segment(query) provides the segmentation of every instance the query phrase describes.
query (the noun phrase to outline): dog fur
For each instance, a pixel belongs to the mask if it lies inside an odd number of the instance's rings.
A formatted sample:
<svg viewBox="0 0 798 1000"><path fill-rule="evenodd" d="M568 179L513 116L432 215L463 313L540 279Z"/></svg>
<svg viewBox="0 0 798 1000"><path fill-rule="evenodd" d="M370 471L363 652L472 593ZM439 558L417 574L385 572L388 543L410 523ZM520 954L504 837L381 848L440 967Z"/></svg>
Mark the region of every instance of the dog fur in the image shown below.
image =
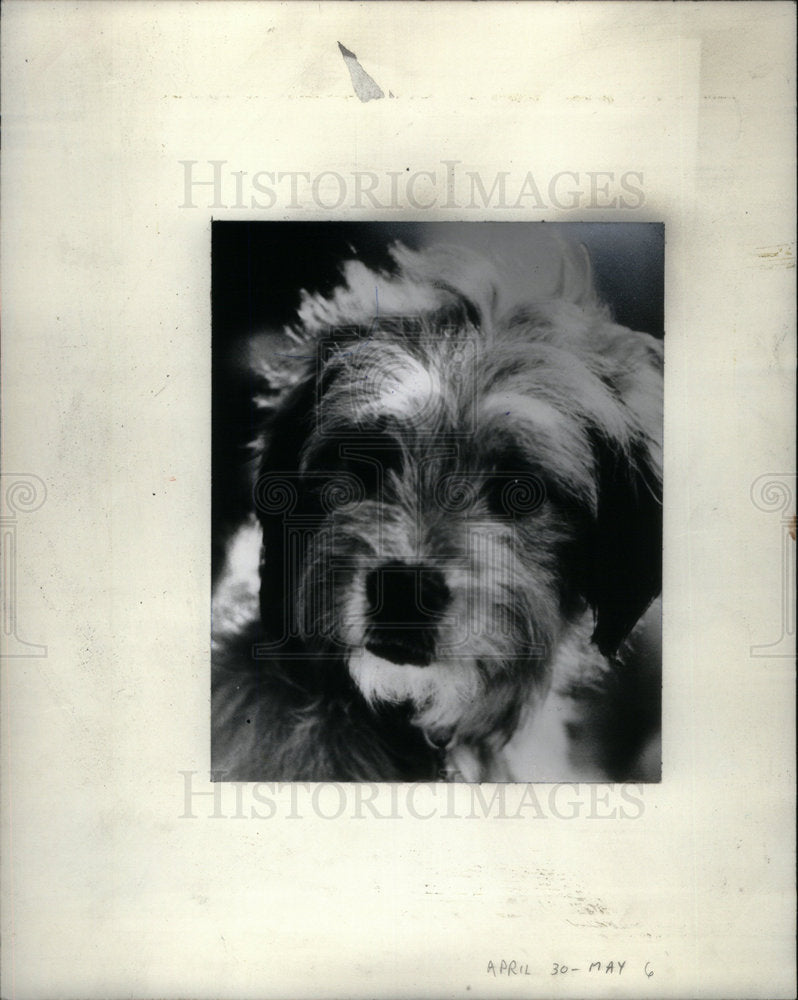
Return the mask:
<svg viewBox="0 0 798 1000"><path fill-rule="evenodd" d="M659 765L640 762L656 756L656 680L641 700L633 631L657 596L661 583L662 413L662 343L616 324L594 291L587 254L563 245L559 286L544 293L532 280L525 301L509 301L500 274L478 254L450 246L415 252L396 245L391 272L371 272L356 260L345 263L341 285L329 296L303 294L293 328L253 338L251 361L262 377L263 430L253 490L256 516L231 543L228 566L214 597L213 769L230 780L563 780L651 777Z"/></svg>

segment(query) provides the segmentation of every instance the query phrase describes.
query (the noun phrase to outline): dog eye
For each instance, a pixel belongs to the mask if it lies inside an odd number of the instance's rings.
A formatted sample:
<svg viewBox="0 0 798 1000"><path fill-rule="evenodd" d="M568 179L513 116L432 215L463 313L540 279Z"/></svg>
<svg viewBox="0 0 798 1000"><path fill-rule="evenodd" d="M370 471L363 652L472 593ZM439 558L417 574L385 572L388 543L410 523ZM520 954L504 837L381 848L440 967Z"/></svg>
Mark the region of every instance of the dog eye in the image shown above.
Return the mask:
<svg viewBox="0 0 798 1000"><path fill-rule="evenodd" d="M488 509L492 515L500 517L522 517L530 515L540 508L546 498L546 488L541 476L528 472L495 474L486 481L484 493Z"/></svg>
<svg viewBox="0 0 798 1000"><path fill-rule="evenodd" d="M398 443L389 437L380 437L353 444L347 448L346 466L349 471L360 479L367 493L375 493L383 487L390 472L401 474L403 461L402 450Z"/></svg>
<svg viewBox="0 0 798 1000"><path fill-rule="evenodd" d="M401 474L403 463L403 453L398 441L387 434L346 439L331 442L315 450L307 467L309 473L343 472L357 480L367 495L375 495L386 483L389 473Z"/></svg>
<svg viewBox="0 0 798 1000"><path fill-rule="evenodd" d="M505 493L508 480L505 476L495 476L488 479L485 485L485 499L490 513L495 516L508 516L510 513L506 502Z"/></svg>

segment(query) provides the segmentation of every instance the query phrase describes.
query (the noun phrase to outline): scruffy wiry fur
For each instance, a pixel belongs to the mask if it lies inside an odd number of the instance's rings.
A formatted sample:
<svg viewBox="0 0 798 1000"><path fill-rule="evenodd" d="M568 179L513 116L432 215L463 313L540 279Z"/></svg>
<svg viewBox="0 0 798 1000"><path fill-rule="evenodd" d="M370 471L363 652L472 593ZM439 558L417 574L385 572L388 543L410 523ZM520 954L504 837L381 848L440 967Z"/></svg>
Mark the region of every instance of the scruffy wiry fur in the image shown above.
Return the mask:
<svg viewBox="0 0 798 1000"><path fill-rule="evenodd" d="M219 585L214 605L214 769L238 780L299 780L534 779L535 727L544 732L545 706L569 717L572 742L561 779L614 773L601 759L601 732L615 717L594 692L614 692L627 681L618 652L660 588L662 349L658 340L616 325L594 293L586 256L563 246L561 285L545 296L532 286L526 302L506 301L501 278L487 261L461 249L441 246L418 253L396 246L392 273L374 273L356 261L345 263L342 284L328 297L303 293L295 328L254 342L252 363L263 375L264 440L254 492L258 526L245 526L241 552L254 550L253 532L263 535L259 582L232 569Z"/></svg>

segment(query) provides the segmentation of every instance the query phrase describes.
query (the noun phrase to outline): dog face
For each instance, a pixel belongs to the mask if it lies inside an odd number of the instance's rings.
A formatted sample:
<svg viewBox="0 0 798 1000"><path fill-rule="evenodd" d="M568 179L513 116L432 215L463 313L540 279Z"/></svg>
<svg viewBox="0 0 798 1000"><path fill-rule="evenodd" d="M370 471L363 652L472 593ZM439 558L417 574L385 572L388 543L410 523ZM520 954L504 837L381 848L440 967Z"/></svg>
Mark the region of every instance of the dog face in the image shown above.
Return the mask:
<svg viewBox="0 0 798 1000"><path fill-rule="evenodd" d="M303 298L300 352L311 362L277 402L256 492L264 537L261 604L267 635L306 656L341 661L368 702L409 702L416 722L433 742L503 740L514 730L521 709L546 692L559 641L590 607L596 616L594 640L604 654L615 650L659 588L661 350L655 340L613 325L592 295L587 277L571 301L558 297L502 309L500 277L484 262L450 249L417 254L396 249L397 274L375 275L349 264L346 283L330 299Z"/></svg>

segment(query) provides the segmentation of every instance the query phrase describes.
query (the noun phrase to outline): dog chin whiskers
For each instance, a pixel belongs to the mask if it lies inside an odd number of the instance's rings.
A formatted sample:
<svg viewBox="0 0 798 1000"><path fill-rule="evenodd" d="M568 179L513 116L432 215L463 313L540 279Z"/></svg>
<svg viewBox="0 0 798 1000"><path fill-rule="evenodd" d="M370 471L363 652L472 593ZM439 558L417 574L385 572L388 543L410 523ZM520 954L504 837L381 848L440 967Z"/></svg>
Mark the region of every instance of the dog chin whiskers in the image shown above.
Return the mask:
<svg viewBox="0 0 798 1000"><path fill-rule="evenodd" d="M455 661L419 666L392 663L365 649L349 654L348 669L363 696L370 705L410 703L414 711L413 722L433 740L439 740L456 730L464 714L464 708L480 694L482 681L476 665Z"/></svg>

